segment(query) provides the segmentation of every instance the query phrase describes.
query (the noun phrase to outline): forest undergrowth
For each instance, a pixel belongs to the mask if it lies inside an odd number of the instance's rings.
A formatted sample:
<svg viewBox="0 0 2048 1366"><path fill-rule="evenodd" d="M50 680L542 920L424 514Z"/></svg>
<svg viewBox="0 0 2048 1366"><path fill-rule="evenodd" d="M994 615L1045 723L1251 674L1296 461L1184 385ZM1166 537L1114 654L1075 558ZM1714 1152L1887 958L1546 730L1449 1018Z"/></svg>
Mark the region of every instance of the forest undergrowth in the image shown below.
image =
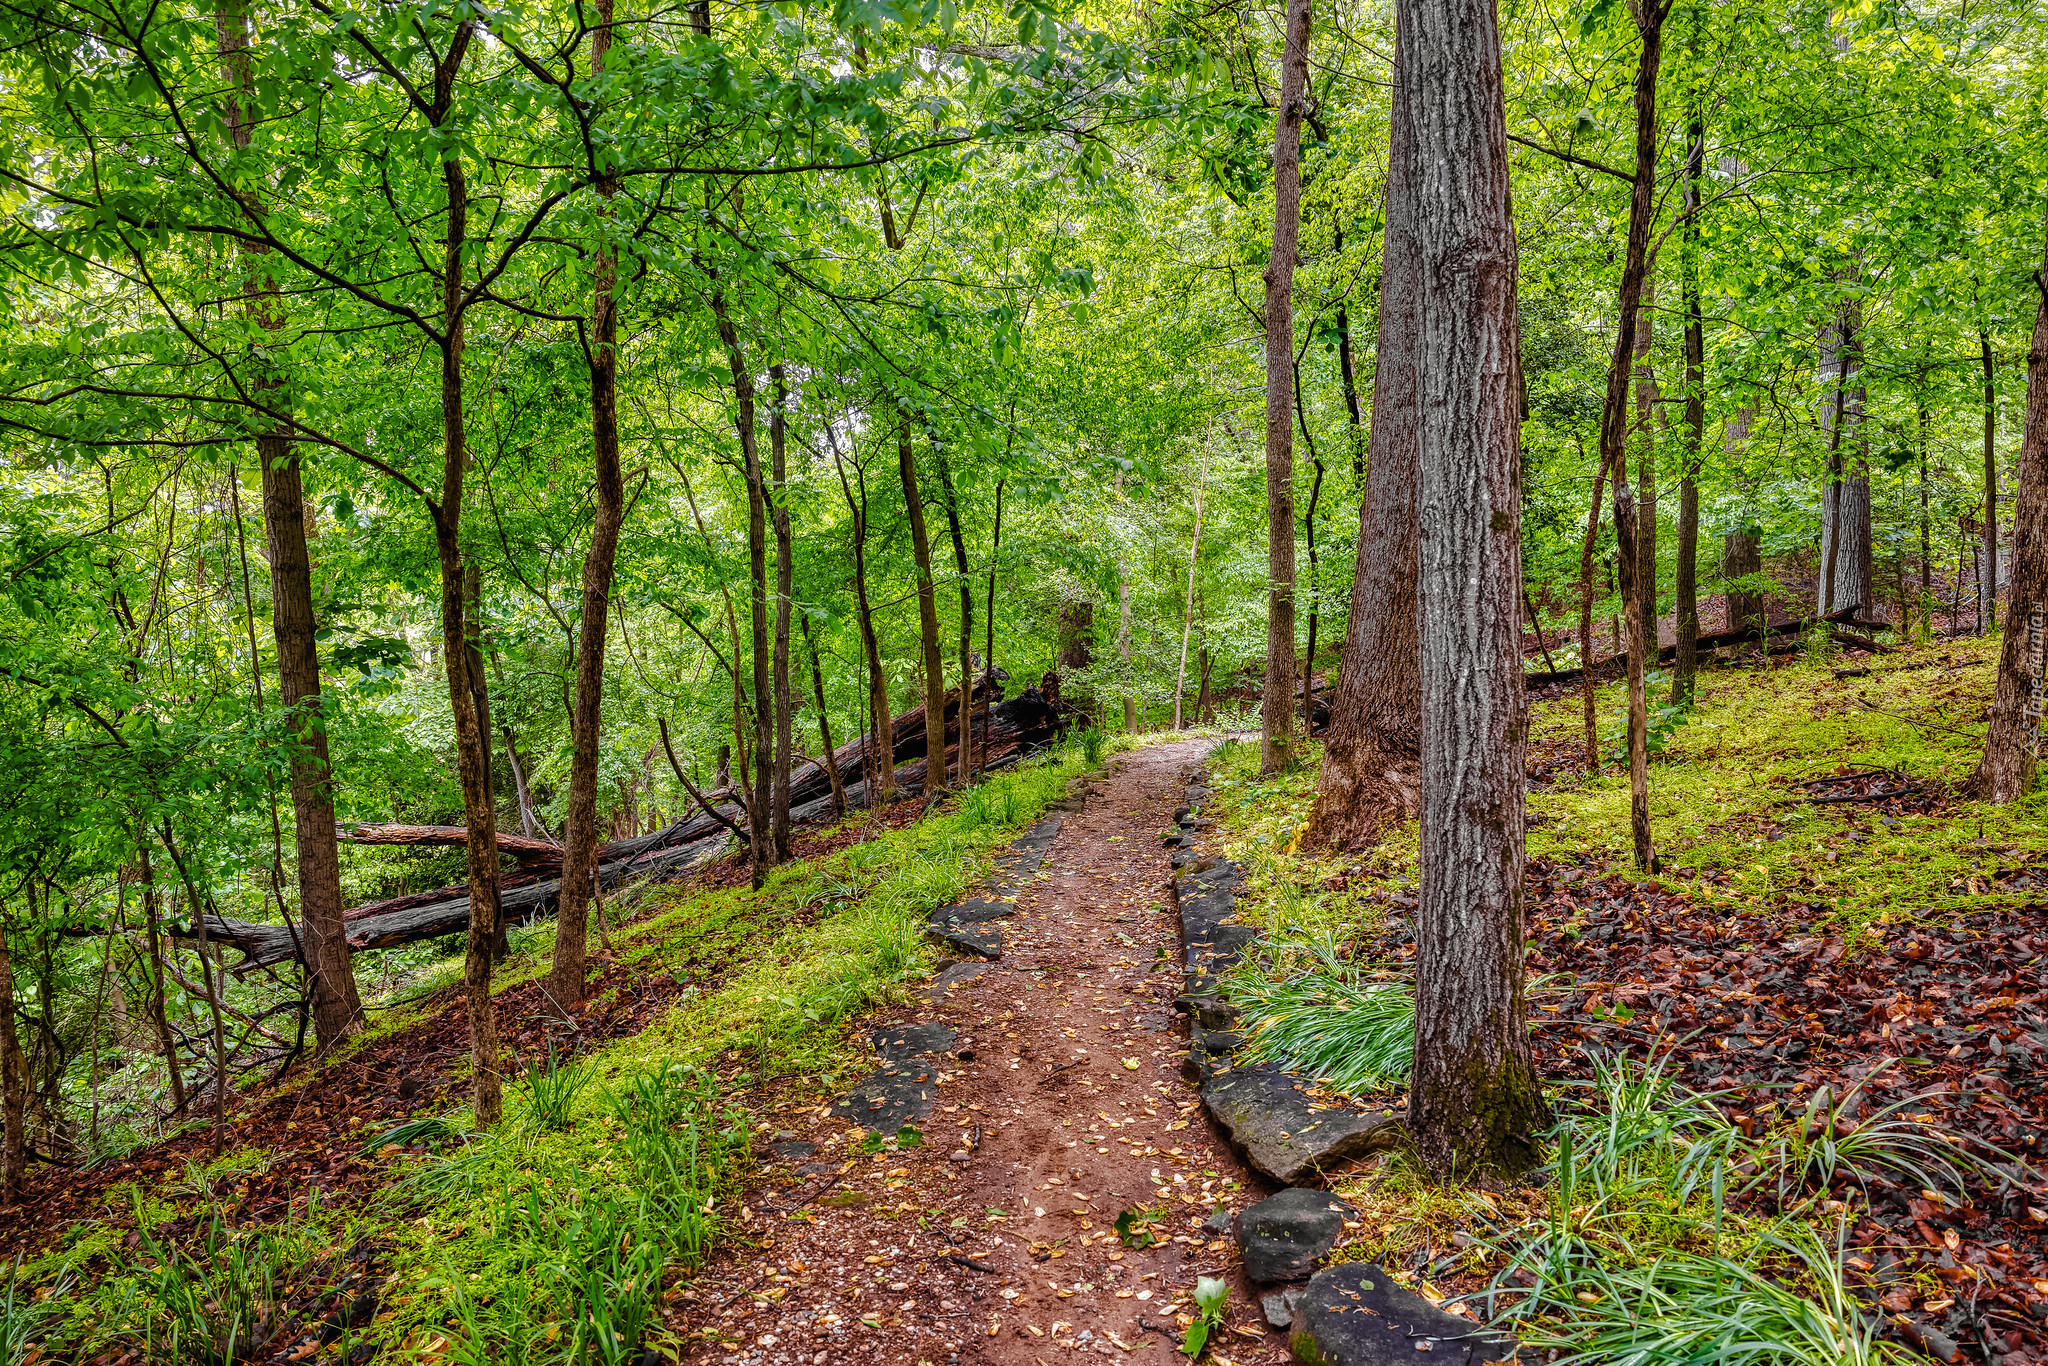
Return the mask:
<svg viewBox="0 0 2048 1366"><path fill-rule="evenodd" d="M872 822L862 814L814 839L818 853L775 869L758 892L716 867L706 883L648 887L609 934L593 1005L572 1030L538 1009L553 930L544 924L520 934L497 984L514 1067L506 1120L478 1133L461 1103L468 1058L440 1044L460 1030L460 958L433 965L396 989L406 998L370 1033L278 1089L242 1098L220 1136L196 1122L164 1142L105 1160L6 1229L16 1260L0 1318L0 1346L22 1344L20 1358L102 1362L344 1360L625 1363L664 1346L659 1309L721 1238L746 1238L754 1216L737 1199L752 1166L760 1096L831 1095L859 1060L847 1023L879 1006L903 1001L934 966L922 919L987 879L995 850L1041 814L1103 750L1097 737L993 777L924 820L913 801ZM618 1011L653 987L656 1003Z"/></svg>
<svg viewBox="0 0 2048 1366"><path fill-rule="evenodd" d="M1905 1352L2025 1362L2041 1358L2048 1297L2038 1145L2048 1118L2038 1059L2048 1043L2048 983L2035 940L2048 877L2040 795L1999 808L1959 798L1994 680L1995 642L1966 637L1849 661L1811 653L1767 670L1712 670L1650 770L1659 873L1631 869L1626 771L1586 774L1580 694L1536 701L1532 716L1527 962L1533 1045L1555 1116L1547 1164L1525 1183L1458 1189L1425 1182L1400 1155L1333 1183L1365 1212L1363 1226L1337 1255L1375 1259L1430 1298L1508 1327L1555 1361L1875 1362ZM1252 888L1240 916L1267 931L1266 948L1228 983L1254 1047L1339 1091L1397 1103L1412 1049L1416 829L1412 825L1367 858L1312 856L1299 846L1315 784L1314 765L1261 781L1255 748L1226 746L1207 807ZM1626 699L1614 686L1598 694L1599 729L1609 730Z"/></svg>

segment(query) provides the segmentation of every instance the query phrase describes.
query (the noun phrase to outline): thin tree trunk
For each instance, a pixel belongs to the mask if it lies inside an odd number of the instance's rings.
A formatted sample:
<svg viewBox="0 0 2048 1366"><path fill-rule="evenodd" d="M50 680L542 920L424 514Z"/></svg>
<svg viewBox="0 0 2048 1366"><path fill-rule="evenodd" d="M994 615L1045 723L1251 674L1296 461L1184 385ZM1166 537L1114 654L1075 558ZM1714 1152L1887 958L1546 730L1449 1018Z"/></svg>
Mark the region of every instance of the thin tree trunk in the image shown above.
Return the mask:
<svg viewBox="0 0 2048 1366"><path fill-rule="evenodd" d="M1642 630L1653 660L1660 649L1658 587L1656 425L1660 388L1652 360L1655 317L1653 302L1655 277L1646 271L1642 302L1638 309L1634 353L1634 387L1635 427L1633 439L1637 463L1637 534L1635 558L1636 579L1640 590L1633 610L1641 619Z"/></svg>
<svg viewBox="0 0 2048 1366"><path fill-rule="evenodd" d="M2043 702L2044 632L2048 610L2048 236L2044 236L2042 273L2036 278L2036 318L2028 354L2028 377L2016 499L2011 582L1996 688L1982 757L1967 786L1974 796L2002 805L2030 792L2035 774Z"/></svg>
<svg viewBox="0 0 2048 1366"><path fill-rule="evenodd" d="M515 791L523 833L528 838L539 838L534 817L532 796L525 779L524 768L517 753L515 736L508 726L500 723L500 732L503 738L509 768L514 779Z"/></svg>
<svg viewBox="0 0 2048 1366"><path fill-rule="evenodd" d="M959 612L959 659L961 686L960 733L956 765L959 786L967 786L971 780L971 718L970 703L973 693L972 633L973 629L973 588L955 485L943 448L928 425L927 433L936 466L940 475L944 512L946 516L958 578Z"/></svg>
<svg viewBox="0 0 2048 1366"><path fill-rule="evenodd" d="M565 1017L582 1006L586 993L589 900L596 875L596 798L602 746L602 700L610 589L625 510L617 418L617 351L616 266L610 245L600 242L594 258L590 344L586 354L590 394L595 507L590 543L582 566L581 603L577 634L575 698L571 729L572 749L562 882L547 991L551 1006ZM610 43L615 0L597 0L598 25L591 32L591 71L602 75ZM597 190L607 202L616 192L614 180L600 180ZM524 782L515 764L514 774L524 815Z"/></svg>
<svg viewBox="0 0 2048 1366"><path fill-rule="evenodd" d="M281 422L256 436L268 546L281 705L303 716L290 766L302 949L308 974L311 1009L318 1048L325 1052L362 1027L362 1008L344 932L328 741L322 705L301 472L296 448ZM215 15L220 54L234 94L223 103L230 139L238 149L250 145L253 122L253 37L244 0L225 0ZM248 273L241 288L247 310L260 328L273 334L284 327L274 282L262 264L266 252L244 245L239 256ZM283 381L265 368L254 379L254 389L271 404L288 403ZM252 193L244 203L259 214L267 207Z"/></svg>
<svg viewBox="0 0 2048 1366"><path fill-rule="evenodd" d="M1931 639L1934 602L1932 594L1932 563L1929 464L1929 428L1931 416L1926 393L1927 376L1924 369L1918 380L1915 393L1917 462L1918 470L1921 611L1924 625L1923 636Z"/></svg>
<svg viewBox="0 0 2048 1366"><path fill-rule="evenodd" d="M1341 387L1346 406L1354 492L1361 500L1365 497L1367 440L1357 384L1352 341L1347 308L1340 301L1335 314ZM1341 260L1344 248L1341 226L1334 231L1333 248L1335 255Z"/></svg>
<svg viewBox="0 0 2048 1366"><path fill-rule="evenodd" d="M776 602L772 670L772 688L775 717L775 735L771 830L777 862L790 858L790 781L793 723L789 674L789 629L792 606L793 551L790 516L787 504L786 463L788 390L785 369L779 361L770 367L775 402L770 415L772 498L770 509L776 544Z"/></svg>
<svg viewBox="0 0 2048 1366"><path fill-rule="evenodd" d="M442 165L447 211L442 271L440 385L443 449L441 500L432 510L440 575L441 642L447 676L467 834L466 867L471 912L465 944L464 995L471 1037L474 1106L479 1127L495 1126L503 1108L496 1019L490 988L494 944L500 916L495 815L490 799L487 741L479 726L468 675L464 563L459 546L464 484L468 461L462 368L466 326L463 263L467 234L468 189L462 159L454 155ZM437 72L435 125L443 124L452 100L454 79L475 31L472 21L463 20Z"/></svg>
<svg viewBox="0 0 2048 1366"><path fill-rule="evenodd" d="M1417 350L1420 344L1421 247L1413 220L1413 126L1407 103L1416 87L1410 47L1397 33L1378 338L1370 433L1348 625L1306 840L1315 847L1356 850L1377 845L1390 828L1421 814L1422 679L1417 590L1420 535L1418 504L1421 415Z"/></svg>
<svg viewBox="0 0 2048 1366"><path fill-rule="evenodd" d="M1601 427L1601 455L1612 482L1618 568L1630 638L1627 669L1629 708L1628 731L1632 841L1636 867L1649 871L1654 862L1647 798L1647 713L1644 673L1655 646L1645 627L1654 624L1654 614L1643 611L1643 597L1654 590L1654 582L1644 584L1637 557L1628 550L1639 545L1638 510L1627 480L1627 406L1631 355L1638 333L1638 320L1647 272L1648 239L1654 208L1657 127L1655 106L1663 22L1672 0L1646 0L1637 12L1641 46L1635 81L1635 162L1626 252L1618 296L1616 339L1608 372Z"/></svg>
<svg viewBox="0 0 2048 1366"><path fill-rule="evenodd" d="M28 1156L25 1129L27 1078L28 1068L18 1041L13 967L8 941L12 926L0 919L0 1207L17 1205L25 1192Z"/></svg>
<svg viewBox="0 0 2048 1366"><path fill-rule="evenodd" d="M758 890L774 857L770 812L774 747L767 595L765 492L757 443L755 388L734 323L721 292L713 292L711 306L729 364L748 501L748 535L753 712L752 763L742 765L743 783L749 787L750 852L752 884Z"/></svg>
<svg viewBox="0 0 2048 1366"><path fill-rule="evenodd" d="M1262 772L1270 774L1290 768L1293 762L1293 697L1295 646L1295 545L1291 403L1293 340L1292 288L1297 259L1300 221L1300 133L1304 110L1312 0L1288 0L1273 162L1276 201L1271 253L1264 273L1266 510L1268 522L1268 597L1267 656L1262 707Z"/></svg>
<svg viewBox="0 0 2048 1366"><path fill-rule="evenodd" d="M1987 331L1979 331L1983 383L1982 402L1983 533L1980 571L1978 576L1979 606L1979 634L1988 631L1996 619L1997 561L1997 474L1995 454L1996 400L1993 353Z"/></svg>
<svg viewBox="0 0 2048 1366"><path fill-rule="evenodd" d="M214 1059L214 1121L211 1141L214 1154L219 1154L225 1122L227 1085L225 1032L221 1001L214 971L218 966L211 948L210 926L204 904L188 866L176 848L171 821L166 817L161 820L160 831L166 850L179 874L197 936L197 953L200 960L203 987L209 1009Z"/></svg>
<svg viewBox="0 0 2048 1366"><path fill-rule="evenodd" d="M857 622L866 666L869 721L874 737L864 749L864 769L869 754L873 755L874 771L863 778L868 805L872 812L894 803L896 791L893 756L893 723L867 585L864 549L868 520L868 508L864 474L857 467L858 499L835 450L835 464L851 515Z"/></svg>
<svg viewBox="0 0 2048 1366"><path fill-rule="evenodd" d="M147 1005L160 1052L165 1061L174 1112L183 1111L187 1099L180 1065L177 1059L174 1041L167 1017L168 999L156 885L147 845L142 842L138 830L137 839L149 957L150 987Z"/></svg>
<svg viewBox="0 0 2048 1366"><path fill-rule="evenodd" d="M1304 736L1312 729L1312 692L1319 623L1319 565L1316 535L1316 517L1326 471L1307 423L1298 364L1294 364L1293 378L1294 404L1305 448L1310 458L1313 471L1312 485L1304 519L1305 545L1309 562L1308 585L1309 609L1304 658L1302 665L1302 725Z"/></svg>
<svg viewBox="0 0 2048 1366"><path fill-rule="evenodd" d="M995 625L994 608L996 596L997 565L1000 555L1003 500L1006 477L998 477L995 492L991 553L984 612L985 664L991 685L983 691L981 726L982 738L978 771L985 775L993 705L995 657ZM1011 414L1014 420L1014 405Z"/></svg>
<svg viewBox="0 0 2048 1366"><path fill-rule="evenodd" d="M826 771L831 790L835 816L843 820L848 810L844 785L836 759L836 752L831 733L819 651L811 635L808 613L798 617L810 661L814 696L817 708L822 749L820 761Z"/></svg>
<svg viewBox="0 0 2048 1366"><path fill-rule="evenodd" d="M1703 458L1705 421L1703 312L1699 274L1701 193L1700 186L1704 163L1704 123L1696 118L1688 125L1688 149L1685 173L1685 221L1681 270L1682 306L1684 310L1685 466L1681 478L1674 610L1677 647L1671 698L1674 705L1690 705L1694 695L1700 628L1697 595L1699 500L1697 477Z"/></svg>
<svg viewBox="0 0 2048 1366"><path fill-rule="evenodd" d="M1399 71L1408 110L1410 218L1418 246L1418 347L1420 590L1423 695L1438 701L1423 714L1423 790L1414 1057L1408 1118L1424 1168L1441 1177L1527 1169L1540 1159L1535 1134L1548 1119L1531 1058L1523 995L1524 772L1527 724L1520 650L1520 370L1516 291L1517 251L1511 217L1501 53L1492 0L1398 0L1398 30L1406 59Z"/></svg>
<svg viewBox="0 0 2048 1366"><path fill-rule="evenodd" d="M1209 459L1209 445L1205 438L1194 503L1194 523L1191 537L1187 588L1184 602L1183 631L1179 654L1174 701L1173 729L1177 732L1183 729L1183 701L1189 646L1193 625L1196 579L1203 514L1203 505Z"/></svg>
<svg viewBox="0 0 2048 1366"><path fill-rule="evenodd" d="M1594 598L1593 564L1598 535L1606 472L1604 457L1596 469L1585 534L1582 541L1580 572L1581 595L1579 632L1581 687L1586 766L1588 775L1599 774L1601 765L1598 745L1592 609Z"/></svg>
<svg viewBox="0 0 2048 1366"><path fill-rule="evenodd" d="M910 528L915 571L925 709L927 760L923 795L927 804L946 789L944 692L945 688L930 548L911 442L911 419L907 411L899 411L897 435L898 466Z"/></svg>

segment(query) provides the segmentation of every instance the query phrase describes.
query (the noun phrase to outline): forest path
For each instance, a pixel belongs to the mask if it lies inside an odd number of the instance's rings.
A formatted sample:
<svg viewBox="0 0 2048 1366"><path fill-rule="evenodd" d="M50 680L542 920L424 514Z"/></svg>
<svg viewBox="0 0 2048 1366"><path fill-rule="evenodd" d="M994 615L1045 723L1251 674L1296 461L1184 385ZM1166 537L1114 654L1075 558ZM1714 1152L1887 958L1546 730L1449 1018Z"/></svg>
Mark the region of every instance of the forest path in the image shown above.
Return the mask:
<svg viewBox="0 0 2048 1366"><path fill-rule="evenodd" d="M865 1132L822 1108L792 1105L773 1121L780 1144L748 1198L750 1242L734 1241L690 1288L671 1327L691 1340L688 1360L762 1366L838 1363L1050 1363L1075 1350L1158 1364L1179 1360L1175 1302L1204 1274L1231 1278L1234 1332L1217 1334L1209 1359L1281 1362L1284 1338L1267 1332L1237 1267L1236 1246L1218 1209L1243 1208L1265 1192L1218 1137L1177 1069L1184 1046L1171 1002L1182 986L1168 859L1158 840L1212 741L1177 741L1121 755L1061 828L1041 867L1016 887L1001 960L934 992L930 1006L886 1016L878 1036L951 1049L926 1055L935 1090L923 1147L856 1154ZM1156 1211L1155 1247L1124 1247L1112 1227L1123 1210Z"/></svg>

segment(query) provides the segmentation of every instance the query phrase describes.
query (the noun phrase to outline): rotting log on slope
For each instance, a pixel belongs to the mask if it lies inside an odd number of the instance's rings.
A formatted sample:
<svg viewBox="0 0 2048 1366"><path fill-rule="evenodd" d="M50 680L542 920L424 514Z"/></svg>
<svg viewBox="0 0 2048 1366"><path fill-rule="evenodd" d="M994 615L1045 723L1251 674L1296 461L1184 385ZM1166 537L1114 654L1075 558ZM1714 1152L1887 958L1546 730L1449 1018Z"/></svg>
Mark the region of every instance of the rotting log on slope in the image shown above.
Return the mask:
<svg viewBox="0 0 2048 1366"><path fill-rule="evenodd" d="M599 850L597 875L601 889L610 890L631 879L678 880L727 850L731 837L722 823L700 810L656 832L610 843ZM350 951L395 947L460 932L467 926L470 903L464 886L455 886L356 907L344 915ZM520 865L501 882L501 903L508 920L527 920L553 909L560 890L560 878L542 879L542 872L559 868L560 853L543 842L500 834L498 847ZM994 705L988 714L986 768L1001 768L1052 742L1056 717L1033 690ZM299 956L294 927L207 916L208 938L245 954L240 970L289 961ZM926 757L925 708L919 705L893 719L896 783L908 796L923 792ZM812 759L790 775L791 818L794 823L829 818L833 813L829 778L822 764ZM465 833L457 827L345 827L345 837L357 842L411 845L461 845ZM867 737L862 735L835 752L850 807L867 805L865 785L859 778ZM959 689L947 695L947 763L957 758ZM706 795L713 806L737 821L745 815L737 792L727 789ZM982 738L982 714L970 709L970 727L978 747ZM178 937L197 938L197 930L189 925L172 927ZM1001 670L976 687L1001 687Z"/></svg>

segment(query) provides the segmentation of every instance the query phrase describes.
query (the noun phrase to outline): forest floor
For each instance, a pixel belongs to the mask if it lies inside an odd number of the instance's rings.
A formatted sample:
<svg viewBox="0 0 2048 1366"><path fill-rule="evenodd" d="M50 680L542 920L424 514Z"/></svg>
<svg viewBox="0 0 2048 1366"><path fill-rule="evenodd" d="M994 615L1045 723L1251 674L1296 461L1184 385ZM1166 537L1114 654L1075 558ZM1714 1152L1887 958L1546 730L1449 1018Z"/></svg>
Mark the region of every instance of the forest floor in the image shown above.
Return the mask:
<svg viewBox="0 0 2048 1366"><path fill-rule="evenodd" d="M63 1356L110 1364L154 1360L178 1323L214 1331L223 1300L175 1294L191 1278L268 1279L261 1360L466 1361L613 1357L581 1336L634 1295L651 1302L626 1339L704 1366L1050 1364L1058 1351L1175 1360L1197 1276L1222 1276L1233 1291L1209 1360L1276 1363L1289 1353L1242 1274L1228 1216L1270 1193L1213 1129L1176 1067L1186 1046L1168 858L1158 843L1197 768L1211 770L1200 854L1233 858L1247 873L1237 917L1268 936L1246 973L1371 985L1400 979L1413 959L1414 828L1367 856L1320 856L1299 848L1315 767L1261 779L1253 746L1160 739L1112 758L1027 879L1000 882L1000 847L1089 770L1078 751L1048 756L925 818L908 802L882 821L803 835L802 859L751 892L731 865L687 887L654 890L613 934L590 1010L569 1034L538 1010L548 931L514 954L499 999L508 1040L529 1064L494 1135L461 1135L467 1061L455 987L398 1005L371 1039L234 1106L218 1137L206 1125L95 1168L46 1174L0 1232L40 1304L78 1303ZM1578 695L1538 701L1532 723L1528 913L1534 1050L1562 1117L1585 1121L1604 1067L1644 1068L1704 1099L1672 1132L1715 1131L1744 1146L1714 1204L1602 1188L1590 1217L1556 1178L1462 1194L1421 1181L1396 1154L1329 1173L1356 1212L1332 1258L1373 1260L1432 1299L1527 1287L1514 1269L1537 1229L1570 1227L1603 1244L1609 1272L1745 1247L1773 1283L1865 1319L1922 1354L2015 1366L2048 1362L2048 1192L2031 1166L2048 1131L2047 798L1992 809L1960 798L1989 696L1996 642L1961 638L1874 657L1797 656L1703 673L1697 708L1662 717L1651 807L1663 863L1654 875L1627 866L1627 784L1610 763L1588 775ZM1015 901L1000 960L933 979L923 917L986 886ZM887 1135L852 1126L834 1106L876 1062L876 1044L936 1088L930 1115ZM688 1151L666 1199L634 1154L635 1086L682 1076L689 1114L661 1122ZM674 1235L657 1285L626 1271L606 1294L576 1289L575 1273L643 1239ZM1828 1265L1818 1273L1755 1252L1803 1227L1824 1234ZM1619 689L1597 697L1603 746L1612 746Z"/></svg>

